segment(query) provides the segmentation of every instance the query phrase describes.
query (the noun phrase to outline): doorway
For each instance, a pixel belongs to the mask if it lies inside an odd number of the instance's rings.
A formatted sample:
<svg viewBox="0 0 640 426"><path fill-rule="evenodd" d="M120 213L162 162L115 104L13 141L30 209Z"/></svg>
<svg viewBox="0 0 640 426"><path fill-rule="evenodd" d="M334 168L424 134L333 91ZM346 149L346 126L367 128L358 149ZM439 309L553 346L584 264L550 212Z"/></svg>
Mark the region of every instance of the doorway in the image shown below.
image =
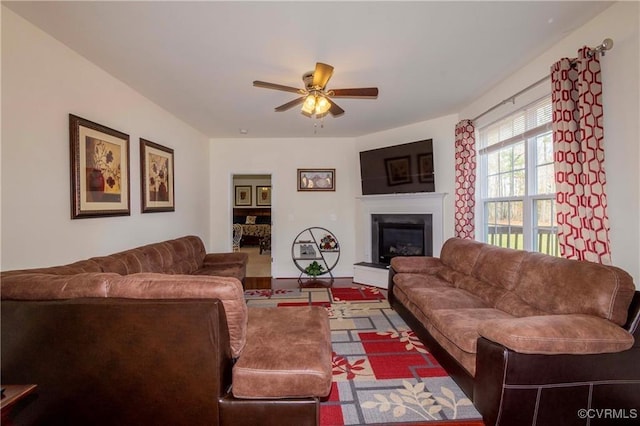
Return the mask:
<svg viewBox="0 0 640 426"><path fill-rule="evenodd" d="M249 254L245 284L245 288L249 289L264 288L271 288L271 276L272 254L271 256L272 224L271 215L272 209L271 200L272 180L270 174L233 174L233 206L232 227L235 228L234 232L241 232L238 244L233 249Z"/></svg>

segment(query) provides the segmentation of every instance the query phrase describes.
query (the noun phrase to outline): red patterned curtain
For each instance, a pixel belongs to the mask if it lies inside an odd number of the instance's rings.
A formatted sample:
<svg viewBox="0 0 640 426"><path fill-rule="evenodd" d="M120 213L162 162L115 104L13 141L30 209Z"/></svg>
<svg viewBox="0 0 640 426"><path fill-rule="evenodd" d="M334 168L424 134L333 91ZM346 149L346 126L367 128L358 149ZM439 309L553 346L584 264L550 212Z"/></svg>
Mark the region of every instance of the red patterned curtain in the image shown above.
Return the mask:
<svg viewBox="0 0 640 426"><path fill-rule="evenodd" d="M475 239L475 227L474 220L475 198L476 164L475 129L471 120L463 120L456 125L455 132L455 236L460 238L471 239Z"/></svg>
<svg viewBox="0 0 640 426"><path fill-rule="evenodd" d="M606 178L604 168L602 87L600 73L600 64L597 55L590 55L589 48L585 47L579 51L578 59L562 59L551 67L553 114L553 126L558 232L561 255L566 258L584 260L606 264L611 264L611 256L609 244L609 228L605 187Z"/></svg>

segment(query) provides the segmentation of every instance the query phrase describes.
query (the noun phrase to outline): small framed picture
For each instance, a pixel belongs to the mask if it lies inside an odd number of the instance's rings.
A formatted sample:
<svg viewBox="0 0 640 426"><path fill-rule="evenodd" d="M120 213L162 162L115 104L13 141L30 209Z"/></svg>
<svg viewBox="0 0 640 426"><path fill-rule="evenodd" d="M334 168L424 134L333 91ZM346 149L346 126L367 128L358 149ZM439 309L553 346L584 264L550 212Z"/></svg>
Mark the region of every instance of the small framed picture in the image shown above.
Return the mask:
<svg viewBox="0 0 640 426"><path fill-rule="evenodd" d="M235 206L252 206L252 186L235 186Z"/></svg>
<svg viewBox="0 0 640 426"><path fill-rule="evenodd" d="M298 179L298 191L335 191L335 169L297 169Z"/></svg>
<svg viewBox="0 0 640 426"><path fill-rule="evenodd" d="M129 146L129 135L74 115L69 113L71 164L71 218L75 219L105 216L113 216L130 215Z"/></svg>
<svg viewBox="0 0 640 426"><path fill-rule="evenodd" d="M256 206L271 206L271 186L256 186Z"/></svg>
<svg viewBox="0 0 640 426"><path fill-rule="evenodd" d="M157 212L162 212L175 211L174 192L174 150L141 138L140 138L141 183L142 213Z"/></svg>
<svg viewBox="0 0 640 426"><path fill-rule="evenodd" d="M408 154L407 156L396 157L385 159L385 165L388 185L391 186L412 183L411 166L411 158Z"/></svg>

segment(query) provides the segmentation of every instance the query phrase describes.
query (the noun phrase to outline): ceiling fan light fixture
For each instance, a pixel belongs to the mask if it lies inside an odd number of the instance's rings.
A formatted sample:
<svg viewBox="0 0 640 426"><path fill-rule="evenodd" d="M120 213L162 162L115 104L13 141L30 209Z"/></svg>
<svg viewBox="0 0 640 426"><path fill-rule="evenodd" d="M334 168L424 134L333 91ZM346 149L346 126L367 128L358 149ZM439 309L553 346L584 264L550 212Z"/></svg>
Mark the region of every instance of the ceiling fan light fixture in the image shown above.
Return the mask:
<svg viewBox="0 0 640 426"><path fill-rule="evenodd" d="M331 106L331 105L327 98L323 96L319 96L317 101L316 103L315 114L317 115L321 115L326 114L329 110Z"/></svg>
<svg viewBox="0 0 640 426"><path fill-rule="evenodd" d="M302 110L302 112L306 115L312 115L314 112L316 108L316 96L313 94L309 94L305 99L303 103Z"/></svg>

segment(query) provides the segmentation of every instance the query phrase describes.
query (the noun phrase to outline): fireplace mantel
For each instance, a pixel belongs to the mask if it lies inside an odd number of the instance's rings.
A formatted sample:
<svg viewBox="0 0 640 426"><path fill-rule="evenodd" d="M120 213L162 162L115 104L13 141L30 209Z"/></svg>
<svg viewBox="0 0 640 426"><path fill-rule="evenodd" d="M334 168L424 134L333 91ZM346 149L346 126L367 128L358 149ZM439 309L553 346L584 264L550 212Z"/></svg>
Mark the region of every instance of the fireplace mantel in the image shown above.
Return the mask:
<svg viewBox="0 0 640 426"><path fill-rule="evenodd" d="M372 263L371 247L372 243L371 228L371 215L376 214L428 214L432 216L433 256L439 256L441 248L444 242L444 217L443 213L445 193L404 193L400 194L369 195L357 197L358 202L358 211L357 215L360 238L358 240L357 255L361 257L363 263ZM387 284L388 269L370 268L356 264L354 268L354 281L360 283L374 285L386 288Z"/></svg>

